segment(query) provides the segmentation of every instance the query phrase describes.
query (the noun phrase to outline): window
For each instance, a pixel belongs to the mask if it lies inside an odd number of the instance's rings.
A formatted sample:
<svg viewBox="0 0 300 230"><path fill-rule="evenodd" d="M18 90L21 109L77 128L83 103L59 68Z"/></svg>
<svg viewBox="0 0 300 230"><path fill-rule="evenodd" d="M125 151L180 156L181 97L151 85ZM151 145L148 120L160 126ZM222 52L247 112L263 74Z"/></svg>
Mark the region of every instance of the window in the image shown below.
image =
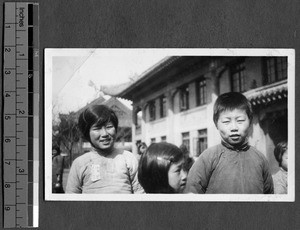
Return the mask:
<svg viewBox="0 0 300 230"><path fill-rule="evenodd" d="M235 92L243 92L246 90L245 85L245 61L243 61L231 66L231 75L232 91Z"/></svg>
<svg viewBox="0 0 300 230"><path fill-rule="evenodd" d="M207 150L207 129L202 129L204 130L198 130L198 136L197 140L195 156L198 157L206 148Z"/></svg>
<svg viewBox="0 0 300 230"><path fill-rule="evenodd" d="M156 143L156 139L155 138L151 138L150 142L152 143Z"/></svg>
<svg viewBox="0 0 300 230"><path fill-rule="evenodd" d="M136 115L136 134L140 134L141 132L141 128L142 118L143 120L142 115L142 111L143 110L139 109Z"/></svg>
<svg viewBox="0 0 300 230"><path fill-rule="evenodd" d="M182 144L186 146L189 152L190 152L190 139L189 132L184 132L186 133L182 133Z"/></svg>
<svg viewBox="0 0 300 230"><path fill-rule="evenodd" d="M202 77L202 78L196 81L196 105L199 106L205 104L206 104L207 100L207 98L206 93L207 95L206 81L204 77Z"/></svg>
<svg viewBox="0 0 300 230"><path fill-rule="evenodd" d="M265 69L264 84L268 84L288 78L287 77L287 58L285 57L270 57L265 59Z"/></svg>
<svg viewBox="0 0 300 230"><path fill-rule="evenodd" d="M161 118L166 117L166 98L164 95L159 98L160 102L160 116Z"/></svg>
<svg viewBox="0 0 300 230"><path fill-rule="evenodd" d="M150 101L149 104L149 109L150 121L152 121L156 119L156 112L155 101L153 100L154 101Z"/></svg>
<svg viewBox="0 0 300 230"><path fill-rule="evenodd" d="M166 142L166 136L162 136L161 138L161 142Z"/></svg>
<svg viewBox="0 0 300 230"><path fill-rule="evenodd" d="M190 86L186 85L181 88L180 89L180 111L184 111L189 109L189 87Z"/></svg>

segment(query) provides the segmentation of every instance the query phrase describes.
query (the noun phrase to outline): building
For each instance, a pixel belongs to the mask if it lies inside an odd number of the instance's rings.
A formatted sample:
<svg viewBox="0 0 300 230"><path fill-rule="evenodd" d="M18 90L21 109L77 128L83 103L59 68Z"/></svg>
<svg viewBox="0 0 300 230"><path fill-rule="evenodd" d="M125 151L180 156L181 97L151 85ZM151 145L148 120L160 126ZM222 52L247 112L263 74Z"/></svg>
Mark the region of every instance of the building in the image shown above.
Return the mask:
<svg viewBox="0 0 300 230"><path fill-rule="evenodd" d="M264 154L269 160L273 174L278 170L278 165L273 155L274 146L280 141L287 140L287 98L288 94L287 79L287 57L217 57L195 56L174 56L166 58L143 74L135 81L123 87L120 87L118 92L111 93L108 87L101 87L105 93L133 101L132 134L133 143L144 142L148 145L154 142L167 141L178 146L183 143L188 147L191 156L197 157L203 150L220 142L219 134L213 122L213 106L218 95L231 91L242 92L251 102L254 112L253 125L249 137L249 142ZM143 118L138 120L139 115Z"/></svg>

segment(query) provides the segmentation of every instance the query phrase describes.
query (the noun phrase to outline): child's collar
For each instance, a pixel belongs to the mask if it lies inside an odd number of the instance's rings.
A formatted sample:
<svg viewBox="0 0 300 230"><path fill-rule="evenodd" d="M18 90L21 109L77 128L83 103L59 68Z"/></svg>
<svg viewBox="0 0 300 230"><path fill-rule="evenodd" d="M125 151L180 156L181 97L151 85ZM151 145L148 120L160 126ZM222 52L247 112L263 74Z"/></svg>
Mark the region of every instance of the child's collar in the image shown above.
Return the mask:
<svg viewBox="0 0 300 230"><path fill-rule="evenodd" d="M234 146L222 140L221 143L223 146L229 149L237 151L244 151L248 150L250 146L248 145L248 141L247 141L241 145L239 146Z"/></svg>

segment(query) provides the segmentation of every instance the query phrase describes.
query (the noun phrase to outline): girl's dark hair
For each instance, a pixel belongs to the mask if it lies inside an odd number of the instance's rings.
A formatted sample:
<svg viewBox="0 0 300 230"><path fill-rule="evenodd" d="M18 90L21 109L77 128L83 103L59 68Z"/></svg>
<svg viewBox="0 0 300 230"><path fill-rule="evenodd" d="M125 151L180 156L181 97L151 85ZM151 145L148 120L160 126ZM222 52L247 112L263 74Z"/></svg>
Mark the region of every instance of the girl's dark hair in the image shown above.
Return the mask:
<svg viewBox="0 0 300 230"><path fill-rule="evenodd" d="M287 141L283 141L279 143L278 143L275 148L274 151L274 155L279 164L280 168L281 167L282 161L282 157L284 153L287 149Z"/></svg>
<svg viewBox="0 0 300 230"><path fill-rule="evenodd" d="M78 125L81 132L83 136L86 140L90 142L90 137L89 132L91 127L96 124L97 126L101 127L105 125L109 122L113 122L112 123L116 130L117 132L118 126L118 119L114 111L108 107L104 105L94 105L90 107L89 107L84 111L80 114L78 121Z"/></svg>
<svg viewBox="0 0 300 230"><path fill-rule="evenodd" d="M248 100L242 93L236 92L230 92L222 94L218 97L214 105L213 118L215 125L217 125L218 120L221 113L228 110L232 110L237 109L244 110L248 116L248 117L251 123L252 121L253 115L251 103Z"/></svg>
<svg viewBox="0 0 300 230"><path fill-rule="evenodd" d="M172 144L164 142L154 143L150 145L146 152L142 155L139 163L138 174L138 179L140 183L144 189L146 193L174 193L174 190L170 187L168 179L168 172L170 167L172 163L176 163L183 159L183 154L181 150L176 146Z"/></svg>

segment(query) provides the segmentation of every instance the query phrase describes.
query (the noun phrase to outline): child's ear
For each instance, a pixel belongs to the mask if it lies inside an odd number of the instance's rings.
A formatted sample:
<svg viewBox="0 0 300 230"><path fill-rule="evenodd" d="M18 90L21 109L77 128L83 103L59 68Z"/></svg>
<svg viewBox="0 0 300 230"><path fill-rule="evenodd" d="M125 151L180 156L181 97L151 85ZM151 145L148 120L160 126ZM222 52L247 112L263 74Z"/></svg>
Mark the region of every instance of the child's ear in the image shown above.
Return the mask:
<svg viewBox="0 0 300 230"><path fill-rule="evenodd" d="M214 122L216 128L218 131L218 127L217 122Z"/></svg>

